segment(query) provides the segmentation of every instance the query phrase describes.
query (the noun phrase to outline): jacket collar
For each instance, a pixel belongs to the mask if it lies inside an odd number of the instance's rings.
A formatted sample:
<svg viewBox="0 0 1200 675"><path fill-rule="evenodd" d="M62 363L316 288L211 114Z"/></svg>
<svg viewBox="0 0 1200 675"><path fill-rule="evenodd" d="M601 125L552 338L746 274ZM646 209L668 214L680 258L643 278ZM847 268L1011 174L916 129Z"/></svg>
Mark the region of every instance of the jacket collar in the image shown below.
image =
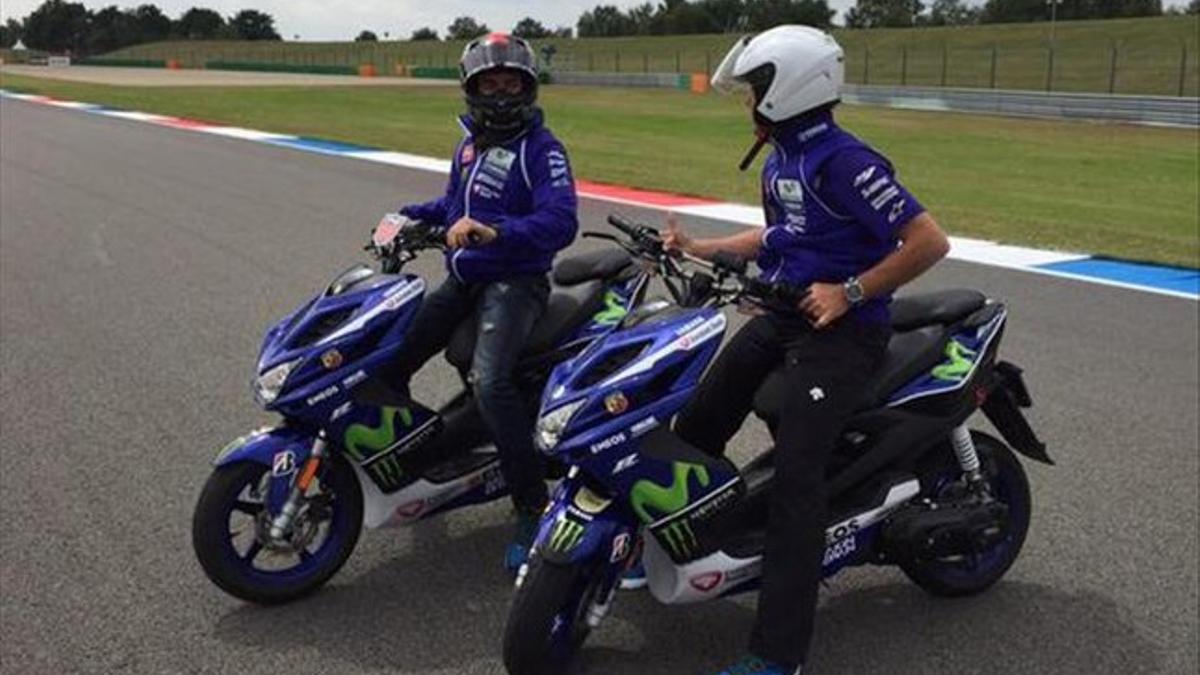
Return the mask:
<svg viewBox="0 0 1200 675"><path fill-rule="evenodd" d="M520 131L511 137L495 145L506 146L528 135L532 132L540 128L544 125L544 117L543 112L539 107L534 109L534 115L528 124ZM458 123L465 133L473 140L477 140L477 135L475 129L475 125L469 114L463 113L457 119Z"/></svg>
<svg viewBox="0 0 1200 675"><path fill-rule="evenodd" d="M776 128L772 135L772 144L788 153L800 153L819 142L837 127L831 111L824 110L818 112L802 115L783 123Z"/></svg>

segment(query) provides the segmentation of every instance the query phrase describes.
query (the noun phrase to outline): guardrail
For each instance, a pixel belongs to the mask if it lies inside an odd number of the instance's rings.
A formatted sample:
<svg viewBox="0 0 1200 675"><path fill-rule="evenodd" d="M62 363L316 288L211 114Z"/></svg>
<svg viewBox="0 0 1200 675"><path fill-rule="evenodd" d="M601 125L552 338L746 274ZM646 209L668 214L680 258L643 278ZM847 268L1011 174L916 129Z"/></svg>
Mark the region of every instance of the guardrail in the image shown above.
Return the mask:
<svg viewBox="0 0 1200 675"><path fill-rule="evenodd" d="M1200 98L1067 93L925 87L907 87L846 84L843 90L843 101L854 103L913 109L984 113L1021 116L1130 122L1197 127L1200 123Z"/></svg>
<svg viewBox="0 0 1200 675"><path fill-rule="evenodd" d="M581 71L553 71L550 76L550 81L555 84L594 86L668 88L679 89L689 89L691 78L690 74L670 73L596 73Z"/></svg>
<svg viewBox="0 0 1200 675"><path fill-rule="evenodd" d="M276 72L333 75L359 75L358 67L346 65L312 65L259 62L219 61L208 61L205 65L205 69L216 70L260 72Z"/></svg>

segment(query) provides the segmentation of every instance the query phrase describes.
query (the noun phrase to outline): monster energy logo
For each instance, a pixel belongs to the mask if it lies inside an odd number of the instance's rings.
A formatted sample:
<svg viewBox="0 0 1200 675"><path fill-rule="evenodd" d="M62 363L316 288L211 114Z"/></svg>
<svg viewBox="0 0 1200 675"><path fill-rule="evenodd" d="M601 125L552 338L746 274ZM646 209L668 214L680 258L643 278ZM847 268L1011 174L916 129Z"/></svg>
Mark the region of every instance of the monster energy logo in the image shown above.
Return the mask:
<svg viewBox="0 0 1200 675"><path fill-rule="evenodd" d="M660 529L656 533L661 541L669 547L676 558L686 558L699 543L693 531L689 520L684 517Z"/></svg>
<svg viewBox="0 0 1200 675"><path fill-rule="evenodd" d="M682 509L690 503L689 494L689 478L694 472L701 487L707 487L710 482L709 472L703 465L681 462L673 462L673 483L669 486L662 486L647 480L639 480L631 489L631 506L642 521L648 523L654 520L646 507L650 507L666 516Z"/></svg>
<svg viewBox="0 0 1200 675"><path fill-rule="evenodd" d="M404 473L399 461L397 457L393 454L382 458L366 467L378 484L385 489L389 487L398 485L403 479Z"/></svg>
<svg viewBox="0 0 1200 675"><path fill-rule="evenodd" d="M930 372L935 379L950 381L961 381L970 371L974 364L970 359L978 353L969 349L957 341L952 339L946 346L944 353L948 361L937 366Z"/></svg>
<svg viewBox="0 0 1200 675"><path fill-rule="evenodd" d="M605 293L604 300L605 308L593 316L593 321L602 325L616 325L627 315L628 311L623 304L623 299L615 291L609 290Z"/></svg>
<svg viewBox="0 0 1200 675"><path fill-rule="evenodd" d="M584 526L565 517L556 523L549 542L550 551L566 553L571 551L580 543L584 530Z"/></svg>

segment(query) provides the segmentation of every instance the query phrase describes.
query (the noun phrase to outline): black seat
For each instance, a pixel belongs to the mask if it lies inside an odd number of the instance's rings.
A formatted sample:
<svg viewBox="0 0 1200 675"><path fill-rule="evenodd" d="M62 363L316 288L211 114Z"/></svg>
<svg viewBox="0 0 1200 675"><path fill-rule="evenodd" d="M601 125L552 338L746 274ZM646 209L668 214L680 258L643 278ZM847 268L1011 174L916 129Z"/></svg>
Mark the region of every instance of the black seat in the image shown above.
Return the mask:
<svg viewBox="0 0 1200 675"><path fill-rule="evenodd" d="M864 388L856 409L865 409L882 405L890 394L908 382L937 365L944 358L943 353L947 332L943 326L933 325L902 333L897 333L891 338L883 362L875 375ZM787 395L795 395L789 391L783 367L771 373L759 388L754 398L754 410L759 417L771 424L780 418Z"/></svg>
<svg viewBox="0 0 1200 675"><path fill-rule="evenodd" d="M901 332L936 324L949 324L965 318L986 304L986 296L978 291L970 289L950 289L895 298L890 307L891 321L894 331Z"/></svg>
<svg viewBox="0 0 1200 675"><path fill-rule="evenodd" d="M612 248L605 248L564 257L554 267L552 278L555 284L562 286L571 286L591 280L605 280L614 278L631 266L632 258L625 250Z"/></svg>
<svg viewBox="0 0 1200 675"><path fill-rule="evenodd" d="M526 356L548 352L569 334L572 329L585 323L590 317L603 309L603 298L606 286L601 280L588 280L564 287L554 286L548 301L546 310L536 323L522 353ZM445 353L445 359L462 372L466 372L471 366L477 335L477 320L474 316L458 326L451 337Z"/></svg>

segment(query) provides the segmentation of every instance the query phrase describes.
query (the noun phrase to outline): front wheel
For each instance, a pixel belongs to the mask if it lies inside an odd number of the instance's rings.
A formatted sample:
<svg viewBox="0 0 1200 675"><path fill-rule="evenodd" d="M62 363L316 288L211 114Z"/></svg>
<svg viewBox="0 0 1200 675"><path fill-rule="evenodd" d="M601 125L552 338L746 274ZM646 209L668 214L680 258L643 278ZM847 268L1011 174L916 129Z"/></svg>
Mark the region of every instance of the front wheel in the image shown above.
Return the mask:
<svg viewBox="0 0 1200 675"><path fill-rule="evenodd" d="M529 563L529 569L513 600L504 633L503 656L506 669L510 675L558 675L564 672L590 631L586 615L596 597L601 581L599 574L591 574L583 565L558 565L534 556Z"/></svg>
<svg viewBox="0 0 1200 675"><path fill-rule="evenodd" d="M360 533L363 514L363 499L358 480L350 466L340 456L326 459L302 503L290 532L280 541L269 536L271 518L269 492L272 477L269 467L253 462L238 462L216 468L202 490L193 517L193 544L196 556L208 577L224 591L243 600L262 605L280 604L298 599L313 592L329 580L343 565L355 547Z"/></svg>
<svg viewBox="0 0 1200 675"><path fill-rule="evenodd" d="M993 497L1008 506L1008 529L1004 537L987 549L978 553L938 559L904 561L899 565L906 575L921 588L935 596L958 597L978 594L989 588L1001 579L1019 556L1030 525L1032 505L1030 486L1023 468L1014 453L1001 441L984 433L973 432L972 436L980 459L981 468ZM956 466L945 471L935 490L934 499L954 489L958 471Z"/></svg>

